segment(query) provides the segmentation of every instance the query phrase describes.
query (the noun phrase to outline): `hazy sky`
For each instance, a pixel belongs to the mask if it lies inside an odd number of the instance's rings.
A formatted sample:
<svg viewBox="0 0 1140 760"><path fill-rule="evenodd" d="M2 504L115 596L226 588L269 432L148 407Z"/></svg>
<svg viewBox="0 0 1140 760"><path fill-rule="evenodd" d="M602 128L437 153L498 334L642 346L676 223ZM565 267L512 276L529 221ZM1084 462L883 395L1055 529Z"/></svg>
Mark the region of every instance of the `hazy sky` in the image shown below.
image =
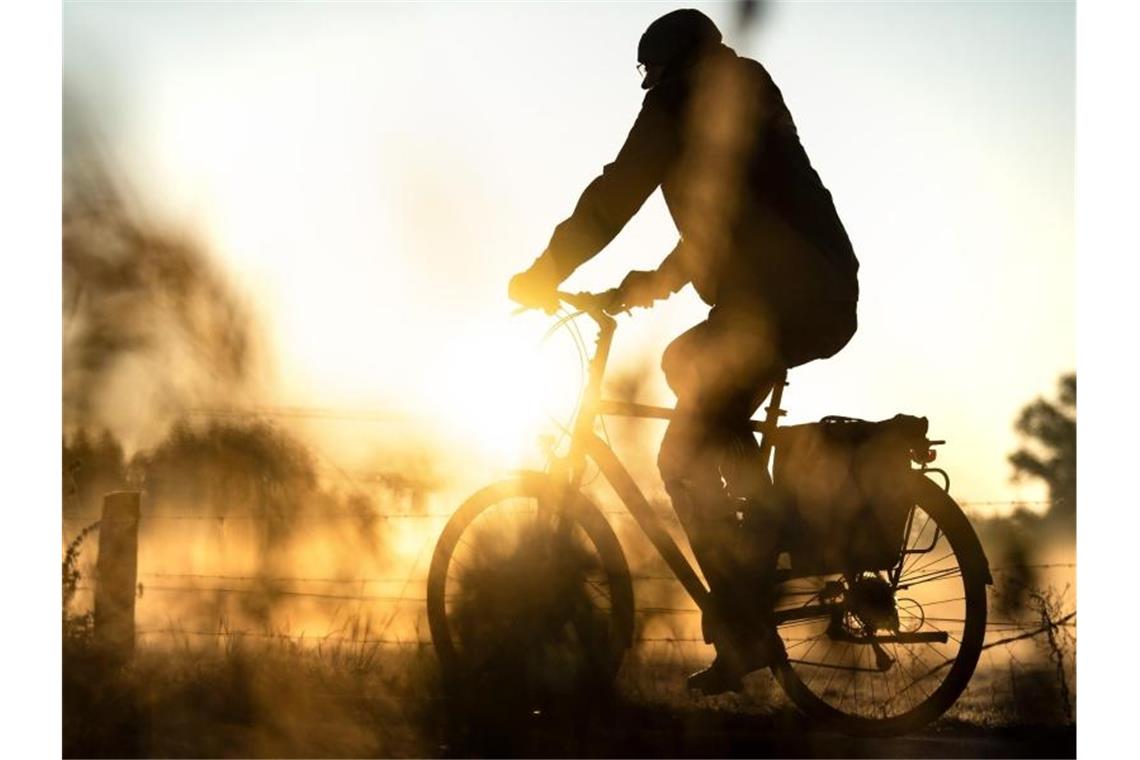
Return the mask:
<svg viewBox="0 0 1140 760"><path fill-rule="evenodd" d="M644 96L634 67L637 39L648 23L678 3L271 4L66 3L64 15L65 74L97 117L139 196L170 220L200 229L270 328L276 359L276 402L313 405L423 409L446 396L450 410L489 407L488 392L500 385L492 361L512 354L517 336L541 333L542 318L511 319L505 281L537 255L587 183L618 150ZM733 5L695 3L721 25L732 47L763 62L783 91L808 153L835 200L861 262L860 332L836 358L794 370L784 402L794 422L836 413L878 419L902 411L929 416L932 436L949 440L940 457L961 500L999 500L1041 493L1010 484L1006 456L1017 444L1011 425L1019 408L1038 394L1052 394L1058 374L1075 367L1074 146L1074 8L1068 2L778 2L745 39L733 34ZM609 288L629 269L654 267L675 243L676 231L657 193L613 244L567 283L573 288ZM690 290L649 312L639 311L620 328L614 356L654 362L670 338L702 318L705 308ZM659 380L645 400L670 401Z"/></svg>

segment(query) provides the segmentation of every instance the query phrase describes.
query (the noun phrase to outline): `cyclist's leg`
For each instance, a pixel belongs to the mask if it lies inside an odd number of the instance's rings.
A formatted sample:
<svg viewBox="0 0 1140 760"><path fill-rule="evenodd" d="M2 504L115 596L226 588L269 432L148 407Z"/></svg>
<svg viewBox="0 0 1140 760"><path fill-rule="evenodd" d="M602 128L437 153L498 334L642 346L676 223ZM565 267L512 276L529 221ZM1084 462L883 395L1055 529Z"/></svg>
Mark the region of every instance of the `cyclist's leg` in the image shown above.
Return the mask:
<svg viewBox="0 0 1140 760"><path fill-rule="evenodd" d="M725 564L712 559L729 542L724 540L704 540L707 535L721 537L738 525L739 503L731 499L722 479L726 449L746 449L739 432L746 428L752 412L767 393L776 368L770 340L763 330L714 308L708 319L672 341L661 360L667 381L677 396L676 412L665 433L658 459L659 469L698 554L709 558L707 564Z"/></svg>
<svg viewBox="0 0 1140 760"><path fill-rule="evenodd" d="M779 515L758 514L745 531L736 516L742 504L731 496L754 496L771 486L748 422L783 369L835 354L854 333L854 305L837 305L837 310L820 308L804 317L785 315L780 327L753 308L754 300L745 299L736 304L715 307L707 320L678 337L668 348L662 361L667 380L678 397L677 411L665 435L659 457L660 471L710 588L717 618L729 635L717 642L718 661L732 662L728 676L711 678L715 687L734 688L732 682L758 662L775 654L779 644L771 621L773 577ZM753 645L759 660L735 654Z"/></svg>
<svg viewBox="0 0 1140 760"><path fill-rule="evenodd" d="M713 430L713 420L699 401L695 372L684 384L677 382L677 368L689 362L681 362L678 347L694 348L693 339L703 333L707 323L702 324L682 336L688 343L675 342L667 353L666 375L678 396L675 413L666 430L658 457L659 470L678 517L688 536L696 558L716 600L720 601L734 574L732 549L738 538L740 522L736 518L736 506L725 491L718 469L721 454ZM688 359L694 358L687 350L684 355Z"/></svg>
<svg viewBox="0 0 1140 760"><path fill-rule="evenodd" d="M756 508L750 511L760 528L781 518L780 506L768 499L772 485L766 465L762 460L760 446L751 428L751 419L768 396L780 372L815 360L832 356L848 343L856 329L855 301L828 301L814 304L801 304L799 309L780 315L774 333L775 353L745 354L750 360L739 361L735 371L739 380L737 392L724 396L736 399L737 407L726 409L722 460L719 467L730 495L748 500ZM757 318L748 316L755 298L747 295L730 294L724 300L724 312L729 313L736 324L751 325Z"/></svg>
<svg viewBox="0 0 1140 760"><path fill-rule="evenodd" d="M758 592L753 571L758 565L756 537L745 536L736 513L742 505L725 491L720 467L727 445L739 439L739 432L767 392L779 366L768 334L752 320L740 319L738 315L715 309L708 320L680 336L667 350L662 363L667 380L678 397L677 410L664 438L658 462L662 476L712 592L717 621L713 621L713 629L723 627L718 643L718 660L732 648L741 648L737 642L725 642L726 635L747 645L761 635L765 626L759 616ZM741 665L742 673L752 668Z"/></svg>
<svg viewBox="0 0 1140 760"><path fill-rule="evenodd" d="M740 677L752 669L747 654L748 632L756 626L748 605L741 603L740 542L743 537L734 502L710 475L716 475L715 458L706 456L703 443L705 426L698 415L675 415L666 432L659 461L666 487L711 593L711 608L704 610L702 625L707 640L714 644L718 656L711 667L690 678L690 686L709 693L740 689ZM693 464L706 459L703 468Z"/></svg>
<svg viewBox="0 0 1140 760"><path fill-rule="evenodd" d="M663 441L658 463L666 485L684 480L699 495L711 501L723 501L723 496L744 497L759 496L770 483L760 459L760 448L751 430L751 416L769 393L783 365L769 321L755 311L715 307L707 320L686 332L670 344L661 362L667 381L677 396L676 412ZM738 511L740 504L732 501L730 512Z"/></svg>

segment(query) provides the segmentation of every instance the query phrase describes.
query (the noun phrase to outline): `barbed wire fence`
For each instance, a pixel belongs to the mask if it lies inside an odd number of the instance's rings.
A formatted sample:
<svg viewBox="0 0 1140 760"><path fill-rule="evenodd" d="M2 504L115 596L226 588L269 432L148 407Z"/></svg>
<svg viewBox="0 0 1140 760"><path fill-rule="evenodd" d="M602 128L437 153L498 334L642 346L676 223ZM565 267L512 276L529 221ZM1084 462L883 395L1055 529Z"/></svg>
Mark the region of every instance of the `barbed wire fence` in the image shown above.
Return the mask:
<svg viewBox="0 0 1140 760"><path fill-rule="evenodd" d="M279 599L290 598L391 605L395 614L404 605L424 606L427 597L409 593L410 588L423 586L427 581L427 574L419 574L421 561L435 538L435 531L424 531L424 546L406 574L342 577L228 573L135 571L131 592L136 599L145 599L148 594L170 595L247 595ZM161 636L207 638L235 637L296 642L329 642L421 648L430 645L430 639L389 636L346 636L334 631L319 636L278 631L231 629L223 624L214 630L173 625L157 628L135 628L134 635L144 638ZM1075 628L1076 608L1045 618L990 617L987 622L987 650L1041 636L1050 637L1057 628ZM200 514L185 512L156 512L138 515L139 522L188 521L200 522L251 521L267 520L267 515L250 512ZM434 521L440 524L452 514L426 511L417 513L368 513L367 517L385 521ZM636 611L639 617L696 616L700 611L694 606L654 606L640 606ZM1028 570L1073 570L1076 563L1040 563L990 568L996 578L1006 573L1021 574ZM296 514L289 519L327 521L339 518L359 519L362 513L348 509ZM637 636L636 643L704 644L703 637L678 635ZM89 513L64 515L64 526L81 526L71 532L78 534L103 518L100 514ZM637 584L680 584L672 574L636 572L630 578ZM963 507L1050 503L1001 500L963 502ZM74 590L96 593L96 585L76 585ZM609 510L607 516L631 517L627 511ZM379 593L383 586L399 587L399 593Z"/></svg>
<svg viewBox="0 0 1140 760"><path fill-rule="evenodd" d="M144 641L162 638L216 640L239 638L281 642L417 648L430 647L430 640L422 635L425 625L412 626L417 635L407 637L388 634L399 613L410 608L422 613L427 598L410 590L423 588L427 578L420 575L422 558L429 556L437 531L424 529L422 544L406 573L387 576L333 577L236 573L158 572L135 568L131 588L117 590L118 607L126 607L125 595L131 595L131 648L136 637ZM345 635L339 628L320 635L283 631L230 628L223 620L214 628L170 622L156 627L135 627L133 602L164 596L258 597L272 600L295 599L389 607L390 611L378 634ZM191 416L225 420L328 420L401 425L416 423L406 415L385 410L260 405L238 408L205 408L184 410ZM666 606L659 604L636 609L641 621L680 620L680 625L665 624L666 636L649 632L649 625L639 624L635 644L668 647L671 656L684 648L705 644L702 636L685 635L684 630L700 629L692 618L700 613L695 606ZM1045 636L1050 642L1057 629L1075 627L1075 609L1042 619L989 617L985 649L1008 648L1021 641ZM342 519L379 521L387 524L422 523L440 527L452 513L417 509L410 511L326 509L297 511L286 518L294 523L322 523ZM212 512L147 511L138 515L137 523L254 523L270 519L264 512L225 509ZM344 467L325 451L310 445L327 477L349 482L360 488L389 483L391 473L356 472ZM974 499L959 504L965 509L1004 507L1011 509L1052 506L1053 500ZM673 575L635 572L630 579L640 585L675 584L678 591L667 598L686 599ZM105 516L94 513L73 512L63 516L65 530L73 535ZM996 576L1009 572L1019 575L1028 570L1071 569L1073 565L1041 564L1012 568L990 568ZM633 519L626 510L602 510L611 521L619 522ZM668 509L660 509L658 516L675 525L677 517ZM89 591L99 600L96 586L77 586L76 591ZM411 489L424 488L424 484L407 483Z"/></svg>
<svg viewBox="0 0 1140 760"><path fill-rule="evenodd" d="M420 421L405 413L388 409L258 404L251 402L242 406L185 408L181 411L189 417L225 420L319 420L391 425L417 425ZM380 602L396 604L423 602L423 598L362 593L364 585L380 583L404 584L405 589L412 577L392 578L355 578L349 579L216 575L185 573L152 574L143 572L140 577L154 576L174 580L256 581L261 584L314 583L356 586L362 590L357 594L329 593L273 588L272 593L282 596L321 598L342 601ZM288 516L287 520L298 523L323 522L340 518L377 520L382 522L417 521L443 521L451 516L451 512L430 512L422 510L407 512L325 509L318 511L299 511ZM270 518L262 512L225 510L214 513L153 511L138 516L145 521L211 522L223 525L227 522L263 521ZM363 488L378 481L387 482L392 473L361 473L345 468L325 451L310 443L309 447L322 463L327 475ZM169 593L266 594L266 588L256 589L166 583L162 584L140 582L137 589ZM982 499L960 502L963 508L1006 506L1013 508L1051 506L1055 500ZM74 513L63 515L64 526L86 526L101 519L103 515L95 513ZM672 575L633 575L634 582L676 582ZM611 521L633 519L629 511L602 510ZM661 614L696 614L696 608L655 608ZM659 517L676 524L676 517L671 510L657 510ZM430 547L424 546L418 554L416 564Z"/></svg>

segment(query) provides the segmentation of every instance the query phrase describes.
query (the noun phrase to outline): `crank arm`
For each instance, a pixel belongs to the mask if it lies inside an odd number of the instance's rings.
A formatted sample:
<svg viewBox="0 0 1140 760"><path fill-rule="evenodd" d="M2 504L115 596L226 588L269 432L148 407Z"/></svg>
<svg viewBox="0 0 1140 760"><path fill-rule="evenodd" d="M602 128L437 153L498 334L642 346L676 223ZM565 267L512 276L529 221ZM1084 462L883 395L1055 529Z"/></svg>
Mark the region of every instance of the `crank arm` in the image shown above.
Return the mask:
<svg viewBox="0 0 1140 760"><path fill-rule="evenodd" d="M887 672L894 665L895 659L888 655L879 643L872 639L870 643L876 658L876 664L880 672Z"/></svg>
<svg viewBox="0 0 1140 760"><path fill-rule="evenodd" d="M834 617L837 612L842 611L839 604L814 604L778 610L773 613L774 622L779 626L793 621L815 619L823 617Z"/></svg>

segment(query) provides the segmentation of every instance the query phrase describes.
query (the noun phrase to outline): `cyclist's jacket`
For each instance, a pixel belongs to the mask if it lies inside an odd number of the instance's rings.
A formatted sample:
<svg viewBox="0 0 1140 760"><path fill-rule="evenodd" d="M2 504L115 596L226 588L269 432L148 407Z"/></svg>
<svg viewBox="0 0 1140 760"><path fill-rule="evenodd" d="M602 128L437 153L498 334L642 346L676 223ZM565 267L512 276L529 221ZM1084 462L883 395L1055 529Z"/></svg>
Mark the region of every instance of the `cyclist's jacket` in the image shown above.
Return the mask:
<svg viewBox="0 0 1140 760"><path fill-rule="evenodd" d="M775 314L802 313L831 303L853 309L858 296L857 260L829 193L810 163L779 89L761 64L739 56L722 45L707 61L679 77L664 81L647 92L640 112L619 154L583 192L572 215L557 227L542 257L553 263L560 281L605 247L659 185L682 239L659 269L673 291L690 281L707 304L756 302Z"/></svg>

